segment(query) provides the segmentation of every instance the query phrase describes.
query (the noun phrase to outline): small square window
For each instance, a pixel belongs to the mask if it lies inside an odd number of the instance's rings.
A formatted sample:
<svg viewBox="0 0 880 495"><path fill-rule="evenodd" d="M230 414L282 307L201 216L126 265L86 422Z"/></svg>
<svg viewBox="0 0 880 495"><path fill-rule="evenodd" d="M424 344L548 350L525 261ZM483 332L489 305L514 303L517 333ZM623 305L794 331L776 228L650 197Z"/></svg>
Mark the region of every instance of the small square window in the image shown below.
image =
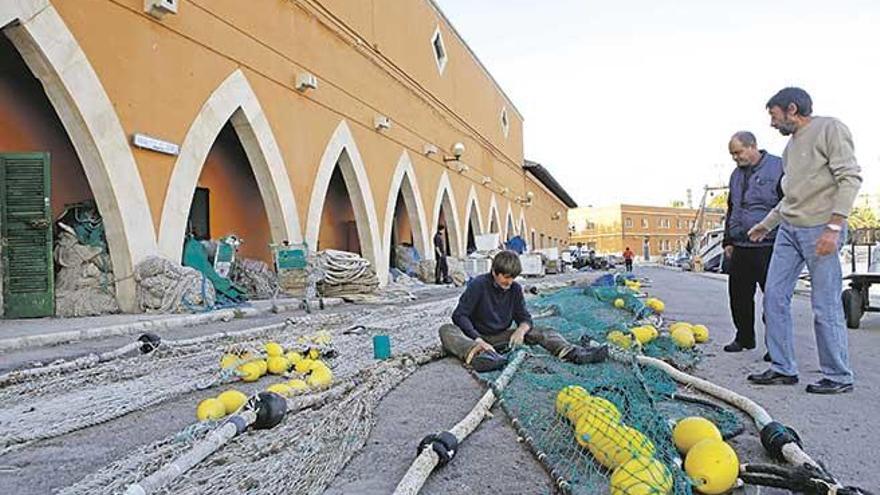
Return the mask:
<svg viewBox="0 0 880 495"><path fill-rule="evenodd" d="M433 35L431 42L434 55L439 71L442 75L447 61L447 54L441 33L438 26Z"/></svg>
<svg viewBox="0 0 880 495"><path fill-rule="evenodd" d="M509 121L507 112L506 108L502 108L501 117L501 124L503 133L506 139L509 133Z"/></svg>
<svg viewBox="0 0 880 495"><path fill-rule="evenodd" d="M633 223L632 218L627 217L626 219L625 217L625 226L628 227L632 227L633 225Z"/></svg>

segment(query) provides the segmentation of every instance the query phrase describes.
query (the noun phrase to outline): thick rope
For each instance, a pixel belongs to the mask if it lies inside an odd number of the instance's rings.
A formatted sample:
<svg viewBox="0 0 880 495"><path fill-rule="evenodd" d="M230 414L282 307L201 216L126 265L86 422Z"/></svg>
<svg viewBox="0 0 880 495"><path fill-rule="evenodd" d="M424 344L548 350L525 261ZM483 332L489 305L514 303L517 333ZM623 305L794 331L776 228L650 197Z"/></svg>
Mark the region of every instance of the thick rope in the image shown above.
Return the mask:
<svg viewBox="0 0 880 495"><path fill-rule="evenodd" d="M453 427L450 431L460 443L476 429L486 416L495 402L497 397L506 386L526 356L525 351L519 351L507 365L492 387L482 397L466 417ZM394 495L415 495L420 491L430 474L439 462L439 455L432 449L424 449L415 460L395 489Z"/></svg>

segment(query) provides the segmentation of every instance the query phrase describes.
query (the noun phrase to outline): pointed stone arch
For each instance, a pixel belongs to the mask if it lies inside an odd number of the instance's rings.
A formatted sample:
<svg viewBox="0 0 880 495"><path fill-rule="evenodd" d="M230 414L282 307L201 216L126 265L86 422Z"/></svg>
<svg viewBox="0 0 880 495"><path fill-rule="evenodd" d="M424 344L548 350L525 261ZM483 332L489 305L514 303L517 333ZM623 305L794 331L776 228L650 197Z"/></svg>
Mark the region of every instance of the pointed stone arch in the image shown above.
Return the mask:
<svg viewBox="0 0 880 495"><path fill-rule="evenodd" d="M421 194L409 154L404 150L399 160L392 179L385 211L384 232L383 240L384 254L381 258L381 262L385 263L385 271L389 270L387 264L391 254L391 241L395 210L398 193L402 193L417 249L420 255L424 258L434 251L431 249L430 234L426 229L427 225Z"/></svg>
<svg viewBox="0 0 880 495"><path fill-rule="evenodd" d="M238 136L252 169L268 218L271 237L275 244L286 240L297 243L302 239L295 199L286 167L273 133L256 95L241 70L237 69L217 87L203 105L188 131L182 145L170 179L163 207L159 233L159 246L162 253L173 260L179 260L181 256L187 221L193 196L206 159L223 126L230 122Z"/></svg>
<svg viewBox="0 0 880 495"><path fill-rule="evenodd" d="M49 0L0 1L0 25L34 75L41 83L79 158L104 224L108 246L113 265L118 302L122 311L137 311L135 284L132 276L134 265L157 252L156 238L150 211L142 181L124 131L112 104L97 75L79 44Z"/></svg>
<svg viewBox="0 0 880 495"><path fill-rule="evenodd" d="M306 240L310 250L315 250L318 240L325 198L334 169L338 165L348 191L355 217L362 256L371 262L376 269L380 283L384 285L388 280L387 256L383 261L381 241L373 196L364 164L348 124L344 120L338 125L325 148L313 185L309 207L306 231Z"/></svg>
<svg viewBox="0 0 880 495"><path fill-rule="evenodd" d="M533 249L533 245L529 244L530 240L528 237L529 232L524 211L521 207L519 217L519 233L525 243L527 243L527 249Z"/></svg>
<svg viewBox="0 0 880 495"><path fill-rule="evenodd" d="M493 219L495 227L498 229L496 233L502 236L503 228L500 219L496 197L494 193L493 193L490 200L490 204L486 224L486 233L492 233Z"/></svg>
<svg viewBox="0 0 880 495"><path fill-rule="evenodd" d="M464 219L467 223L473 218L476 220L475 225L476 229L475 235L482 234L484 233L484 226L481 209L475 187L472 185L469 191Z"/></svg>
<svg viewBox="0 0 880 495"><path fill-rule="evenodd" d="M441 205L446 216L447 228L450 238L450 254L455 257L460 257L464 256L464 248L461 237L461 231L458 213L458 208L448 175L446 171L444 171L439 181L435 197L435 202L433 212L432 232L436 232L439 224L439 220Z"/></svg>
<svg viewBox="0 0 880 495"><path fill-rule="evenodd" d="M502 240L506 241L509 238L516 236L516 224L515 224L510 202L508 202L505 215L504 230L504 235Z"/></svg>

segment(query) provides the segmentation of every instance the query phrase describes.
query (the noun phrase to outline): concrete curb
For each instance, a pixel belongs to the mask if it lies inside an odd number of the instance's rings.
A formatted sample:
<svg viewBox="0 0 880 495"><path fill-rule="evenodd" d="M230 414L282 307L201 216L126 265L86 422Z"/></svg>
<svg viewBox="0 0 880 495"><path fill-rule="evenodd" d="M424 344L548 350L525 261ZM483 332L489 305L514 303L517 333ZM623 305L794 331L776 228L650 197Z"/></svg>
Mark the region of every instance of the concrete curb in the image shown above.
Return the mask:
<svg viewBox="0 0 880 495"><path fill-rule="evenodd" d="M93 339L130 335L150 331L160 331L221 321L226 322L236 318L244 318L279 312L285 312L301 309L302 299L283 299L274 301L258 301L247 307L222 309L196 314L188 314L98 327L79 330L14 337L0 340L0 353L34 347L48 346ZM342 298L324 298L324 307L342 304ZM317 301L311 301L310 305L317 305Z"/></svg>

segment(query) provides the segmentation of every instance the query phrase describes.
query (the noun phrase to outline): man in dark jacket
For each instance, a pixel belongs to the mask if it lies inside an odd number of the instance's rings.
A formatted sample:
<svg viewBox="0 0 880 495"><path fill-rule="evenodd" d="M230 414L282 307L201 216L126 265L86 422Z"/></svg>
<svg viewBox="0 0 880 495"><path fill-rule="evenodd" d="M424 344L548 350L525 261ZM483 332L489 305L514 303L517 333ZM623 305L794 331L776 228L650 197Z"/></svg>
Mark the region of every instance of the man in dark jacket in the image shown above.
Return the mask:
<svg viewBox="0 0 880 495"><path fill-rule="evenodd" d="M445 231L445 225L440 224L433 240L434 250L436 262L435 267L435 284L445 284L451 281L448 274L447 254L447 247Z"/></svg>
<svg viewBox="0 0 880 495"><path fill-rule="evenodd" d="M522 287L513 279L521 273L521 265L518 255L509 251L501 251L493 260L491 272L476 277L470 281L452 316L453 324L442 325L439 331L443 349L481 372L503 368L507 363L506 358L500 354L520 344L539 345L552 354L566 361L581 364L603 361L608 355L607 346L580 347L569 343L557 332L551 329L533 326L531 316L526 307Z"/></svg>
<svg viewBox="0 0 880 495"><path fill-rule="evenodd" d="M755 310L754 297L757 284L764 291L768 268L772 254L775 231L759 242L750 241L748 231L763 219L782 199L781 180L783 174L781 158L758 149L755 137L750 131L740 131L733 135L729 143L729 151L737 166L730 177L727 215L723 243L725 255L728 259L728 288L731 312L737 332L735 340L723 347L726 352L737 352L755 348ZM765 353L765 361L770 356Z"/></svg>

